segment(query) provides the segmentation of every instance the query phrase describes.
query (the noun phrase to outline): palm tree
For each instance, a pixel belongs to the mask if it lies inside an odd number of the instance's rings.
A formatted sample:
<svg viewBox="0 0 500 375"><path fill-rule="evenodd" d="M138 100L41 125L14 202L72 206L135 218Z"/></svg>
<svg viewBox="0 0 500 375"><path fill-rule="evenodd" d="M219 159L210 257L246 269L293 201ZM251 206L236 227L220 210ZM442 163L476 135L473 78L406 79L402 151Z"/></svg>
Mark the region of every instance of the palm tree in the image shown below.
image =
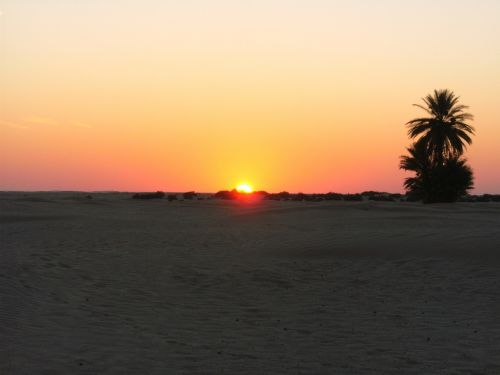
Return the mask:
<svg viewBox="0 0 500 375"><path fill-rule="evenodd" d="M422 99L426 105L413 104L426 111L429 117L416 118L407 123L409 136L413 139L418 137L417 142L425 145L430 158L433 164L438 165L443 165L447 159L462 155L466 146L471 144L472 140L470 136L474 134L474 128L466 122L472 120L473 116L465 111L468 107L459 103L459 98L452 91L446 90L434 90L433 95L428 95Z"/></svg>
<svg viewBox="0 0 500 375"><path fill-rule="evenodd" d="M429 116L412 120L407 123L409 138L416 139L410 148L407 148L408 154L400 157L400 168L415 173L413 177L406 178L404 184L410 200L422 200L427 203L440 202L452 202L457 200L473 187L473 172L462 156L466 146L472 143L471 137L475 131L473 127L466 122L474 117L465 111L468 107L459 103L459 99L451 90L434 90L434 93L423 98L425 105L414 105L426 111Z"/></svg>
<svg viewBox="0 0 500 375"><path fill-rule="evenodd" d="M409 200L423 200L424 203L447 202L454 202L462 196L466 194L468 190L473 187L473 174L472 170L466 163L466 159L459 156L455 156L445 159L442 165L433 164L428 155L426 145L421 142L417 142L407 149L409 155L402 155L400 158L400 168L405 170L414 172L416 176L406 178L404 184L407 191Z"/></svg>
<svg viewBox="0 0 500 375"><path fill-rule="evenodd" d="M419 175L423 173L430 168L430 163L426 148L423 143L415 142L411 147L407 148L409 155L402 155L400 158L400 168L409 171L413 171Z"/></svg>
<svg viewBox="0 0 500 375"><path fill-rule="evenodd" d="M427 203L442 202L455 202L462 196L466 194L468 190L473 188L473 171L466 163L466 159L456 156L446 160L444 164L436 167L432 169L430 179L431 185L430 194L426 195L425 200Z"/></svg>
<svg viewBox="0 0 500 375"><path fill-rule="evenodd" d="M414 172L416 176L406 178L404 182L404 187L409 193L409 200L416 200L423 199L426 191L426 186L428 185L429 177L431 169L431 165L425 144L417 142L407 149L409 155L404 155L400 156L400 169Z"/></svg>

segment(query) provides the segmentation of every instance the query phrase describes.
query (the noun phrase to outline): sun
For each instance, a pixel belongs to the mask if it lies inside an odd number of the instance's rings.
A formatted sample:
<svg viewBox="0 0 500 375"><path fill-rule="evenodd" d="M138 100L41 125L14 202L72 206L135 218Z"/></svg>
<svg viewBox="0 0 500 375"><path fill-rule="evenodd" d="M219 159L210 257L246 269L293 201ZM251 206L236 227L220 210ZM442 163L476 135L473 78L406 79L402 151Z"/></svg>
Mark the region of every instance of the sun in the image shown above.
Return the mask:
<svg viewBox="0 0 500 375"><path fill-rule="evenodd" d="M251 186L249 184L243 183L244 184L239 184L236 188L236 190L240 193L245 193L249 194L253 192L253 190Z"/></svg>

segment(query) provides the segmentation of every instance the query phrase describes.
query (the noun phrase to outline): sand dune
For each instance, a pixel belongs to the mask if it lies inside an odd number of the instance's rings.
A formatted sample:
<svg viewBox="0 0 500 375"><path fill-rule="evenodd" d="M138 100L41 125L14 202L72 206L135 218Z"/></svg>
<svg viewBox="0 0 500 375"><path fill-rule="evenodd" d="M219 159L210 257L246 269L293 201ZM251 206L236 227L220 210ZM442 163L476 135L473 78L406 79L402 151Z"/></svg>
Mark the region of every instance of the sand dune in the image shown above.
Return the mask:
<svg viewBox="0 0 500 375"><path fill-rule="evenodd" d="M211 200L175 202L131 200L126 193L93 194L93 200L77 193L0 193L0 374L216 374L304 373L311 374L500 374L500 203L437 205L372 202L263 202L253 205Z"/></svg>

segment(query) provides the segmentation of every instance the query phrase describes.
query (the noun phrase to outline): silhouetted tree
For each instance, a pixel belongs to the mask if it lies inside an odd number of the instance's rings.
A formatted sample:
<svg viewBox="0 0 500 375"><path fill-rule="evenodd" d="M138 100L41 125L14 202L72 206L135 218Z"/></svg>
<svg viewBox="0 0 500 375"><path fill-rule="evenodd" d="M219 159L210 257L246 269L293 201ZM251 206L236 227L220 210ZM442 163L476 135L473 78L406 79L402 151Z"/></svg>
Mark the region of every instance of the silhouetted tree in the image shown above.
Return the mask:
<svg viewBox="0 0 500 375"><path fill-rule="evenodd" d="M409 148L407 148L409 155L402 155L400 158L400 168L405 170L414 172L416 176L406 178L404 182L404 186L408 194L408 198L413 201L416 200L424 199L426 189L428 189L429 183L429 175L431 168L431 163L425 144L416 142Z"/></svg>
<svg viewBox="0 0 500 375"><path fill-rule="evenodd" d="M427 203L444 202L455 202L462 196L466 195L467 191L473 187L473 173L471 168L466 163L466 159L458 157L452 157L443 164L432 168L429 181L430 182L428 192L425 198Z"/></svg>
<svg viewBox="0 0 500 375"><path fill-rule="evenodd" d="M432 165L427 155L422 151L424 148L418 143L407 149L410 155L405 155L401 156L400 167L402 169L415 172L415 177L410 177L405 179L404 185L408 193L408 199L413 201L418 200L422 200L426 203L447 202L454 202L467 193L467 191L473 187L473 174L472 170L466 163L466 159L459 157L455 157L445 160L444 164L436 165Z"/></svg>
<svg viewBox="0 0 500 375"><path fill-rule="evenodd" d="M474 128L465 121L474 119L472 115L464 112L467 107L458 103L458 99L453 92L446 90L435 90L433 95L428 95L424 100L427 106L416 105L425 110L432 117L415 119L407 123L410 138L418 138L411 147L407 148L408 154L400 157L400 168L405 170L414 172L415 176L406 178L404 184L409 200L422 200L426 203L445 202L454 202L467 193L473 186L473 171L466 163L466 159L461 157L465 149L465 145L473 143L469 135L474 134Z"/></svg>
<svg viewBox="0 0 500 375"><path fill-rule="evenodd" d="M472 143L470 136L474 134L474 128L466 122L474 118L471 114L464 112L468 107L459 103L459 98L452 91L446 90L434 90L433 95L428 95L422 99L426 105L413 104L426 111L429 117L416 118L407 123L409 136L413 139L418 138L417 143L422 143L426 148L430 158L433 164L443 164L446 159L462 155L466 145Z"/></svg>

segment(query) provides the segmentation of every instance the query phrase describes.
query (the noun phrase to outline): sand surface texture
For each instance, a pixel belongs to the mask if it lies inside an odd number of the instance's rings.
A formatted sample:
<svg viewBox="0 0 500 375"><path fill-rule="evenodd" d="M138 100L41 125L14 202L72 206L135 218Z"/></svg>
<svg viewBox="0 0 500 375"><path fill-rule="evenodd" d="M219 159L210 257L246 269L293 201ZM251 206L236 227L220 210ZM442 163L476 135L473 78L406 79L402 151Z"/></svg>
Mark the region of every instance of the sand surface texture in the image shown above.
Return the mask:
<svg viewBox="0 0 500 375"><path fill-rule="evenodd" d="M381 202L263 202L252 205L212 200L175 202L131 200L129 194L93 194L93 200L76 193L0 193L0 374L427 374L500 374L500 203L439 205Z"/></svg>

